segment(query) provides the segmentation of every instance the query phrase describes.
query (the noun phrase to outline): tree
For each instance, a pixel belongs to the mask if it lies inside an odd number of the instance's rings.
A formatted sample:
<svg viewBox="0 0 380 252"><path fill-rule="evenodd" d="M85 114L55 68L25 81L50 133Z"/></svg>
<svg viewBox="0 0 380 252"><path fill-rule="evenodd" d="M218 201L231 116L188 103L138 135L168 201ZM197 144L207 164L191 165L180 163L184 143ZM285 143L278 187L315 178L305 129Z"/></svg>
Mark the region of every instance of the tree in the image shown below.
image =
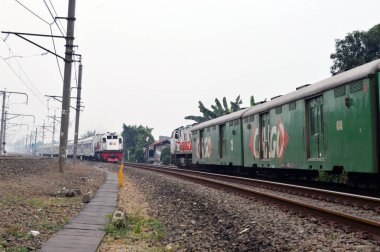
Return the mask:
<svg viewBox="0 0 380 252"><path fill-rule="evenodd" d="M143 162L144 160L143 146L149 145L154 142L154 138L152 134L153 128L145 127L141 125L138 126L134 125L128 125L123 124L123 130L122 135L123 139L123 143L124 158L130 162Z"/></svg>
<svg viewBox="0 0 380 252"><path fill-rule="evenodd" d="M82 133L81 138L87 138L93 136L95 136L97 132L95 131L97 130L92 130L94 131L85 131L87 132L83 134Z"/></svg>
<svg viewBox="0 0 380 252"><path fill-rule="evenodd" d="M215 105L211 105L211 110L206 108L200 100L199 102L199 109L202 114L202 116L186 116L185 119L196 121L198 123L199 123L212 119L234 112L235 112L241 109L240 105L242 104L242 100L239 95L235 100L230 102L230 106L229 107L227 102L226 97L223 97L222 102L222 104L218 98L215 98ZM255 105L253 96L251 96L251 106Z"/></svg>
<svg viewBox="0 0 380 252"><path fill-rule="evenodd" d="M330 69L330 72L334 75L341 72L346 71L379 58L380 56L380 24L373 27L367 31L354 31L346 35L344 39L336 39L335 44L336 51L329 56L333 60L333 64Z"/></svg>
<svg viewBox="0 0 380 252"><path fill-rule="evenodd" d="M171 148L167 147L163 149L161 153L161 163L164 165L169 165L170 161L170 149Z"/></svg>

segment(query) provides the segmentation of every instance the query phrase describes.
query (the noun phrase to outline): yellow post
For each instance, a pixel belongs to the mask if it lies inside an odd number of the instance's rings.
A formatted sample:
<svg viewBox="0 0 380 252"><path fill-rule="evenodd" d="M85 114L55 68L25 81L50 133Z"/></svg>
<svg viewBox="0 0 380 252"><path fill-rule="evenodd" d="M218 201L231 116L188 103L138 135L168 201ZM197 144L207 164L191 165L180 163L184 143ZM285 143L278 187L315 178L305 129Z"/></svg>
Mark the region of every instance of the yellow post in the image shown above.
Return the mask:
<svg viewBox="0 0 380 252"><path fill-rule="evenodd" d="M119 175L119 187L123 187L124 183L124 176L123 167L123 163L120 164Z"/></svg>

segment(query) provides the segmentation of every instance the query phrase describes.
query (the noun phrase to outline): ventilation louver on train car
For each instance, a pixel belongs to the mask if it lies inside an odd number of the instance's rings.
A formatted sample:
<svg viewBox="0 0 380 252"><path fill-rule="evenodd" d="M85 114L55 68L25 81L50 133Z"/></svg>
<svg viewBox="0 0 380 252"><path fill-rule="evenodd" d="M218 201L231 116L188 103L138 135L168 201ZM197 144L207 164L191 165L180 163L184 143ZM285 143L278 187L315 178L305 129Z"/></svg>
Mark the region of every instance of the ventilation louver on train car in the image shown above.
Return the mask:
<svg viewBox="0 0 380 252"><path fill-rule="evenodd" d="M312 85L310 84L307 84L300 86L295 89L298 90L306 87Z"/></svg>
<svg viewBox="0 0 380 252"><path fill-rule="evenodd" d="M279 96L275 96L270 99L273 100L282 96L283 95L277 95Z"/></svg>

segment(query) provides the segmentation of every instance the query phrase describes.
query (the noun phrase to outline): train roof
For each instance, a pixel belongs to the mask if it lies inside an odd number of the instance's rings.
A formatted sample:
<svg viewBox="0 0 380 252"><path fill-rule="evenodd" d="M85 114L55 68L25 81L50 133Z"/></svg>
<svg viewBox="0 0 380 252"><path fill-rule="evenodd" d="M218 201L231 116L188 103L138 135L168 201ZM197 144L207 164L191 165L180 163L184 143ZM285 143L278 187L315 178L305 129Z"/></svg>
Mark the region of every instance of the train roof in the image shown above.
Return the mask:
<svg viewBox="0 0 380 252"><path fill-rule="evenodd" d="M336 75L321 81L315 83L311 85L295 91L262 104L256 105L248 109L243 115L244 117L266 111L272 108L294 101L306 98L322 92L328 90L332 89L341 85L347 83L366 78L367 77L376 73L377 70L380 70L380 59L379 59L355 68Z"/></svg>
<svg viewBox="0 0 380 252"><path fill-rule="evenodd" d="M216 125L222 124L229 121L240 118L244 112L245 112L249 109L247 108L240 110L223 116L213 119L207 121L196 125L196 126L193 127L191 131L193 131L207 127L211 126Z"/></svg>

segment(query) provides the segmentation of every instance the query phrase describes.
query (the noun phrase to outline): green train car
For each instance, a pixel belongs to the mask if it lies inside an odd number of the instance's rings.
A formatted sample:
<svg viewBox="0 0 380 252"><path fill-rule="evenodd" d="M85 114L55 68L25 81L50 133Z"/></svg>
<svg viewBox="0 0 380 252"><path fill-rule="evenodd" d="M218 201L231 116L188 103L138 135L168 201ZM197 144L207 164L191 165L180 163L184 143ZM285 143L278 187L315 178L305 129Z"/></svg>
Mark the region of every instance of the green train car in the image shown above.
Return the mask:
<svg viewBox="0 0 380 252"><path fill-rule="evenodd" d="M311 85L306 85L298 88L294 92L274 98L270 101L199 124L192 128L192 163L199 166L226 170L232 172L242 172L254 174L264 174L270 176L295 176L313 179L324 173L330 175L340 175L344 178L341 182L351 184L356 187L359 183L378 188L380 183L379 168L379 136L380 59L350 70Z"/></svg>

